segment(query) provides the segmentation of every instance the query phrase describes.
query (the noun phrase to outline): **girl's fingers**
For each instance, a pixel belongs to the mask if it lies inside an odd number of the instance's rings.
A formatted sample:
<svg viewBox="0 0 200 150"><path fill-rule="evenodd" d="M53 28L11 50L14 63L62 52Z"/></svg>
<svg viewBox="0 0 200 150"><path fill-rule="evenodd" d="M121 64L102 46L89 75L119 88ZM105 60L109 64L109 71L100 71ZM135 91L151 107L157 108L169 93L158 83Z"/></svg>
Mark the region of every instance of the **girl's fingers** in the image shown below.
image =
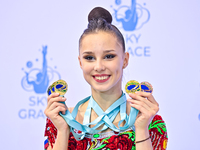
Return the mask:
<svg viewBox="0 0 200 150"><path fill-rule="evenodd" d="M130 93L129 96L133 99L143 101L148 105L151 107L153 106L151 105L155 105L160 106L158 104L151 93L143 92L138 92L134 93Z"/></svg>
<svg viewBox="0 0 200 150"><path fill-rule="evenodd" d="M132 100L126 100L131 103L129 104L135 104L141 107L144 107L147 111L148 109L148 111L152 108L150 107L145 103L142 101ZM139 110L139 109L138 108L138 110Z"/></svg>
<svg viewBox="0 0 200 150"><path fill-rule="evenodd" d="M68 109L66 105L58 102L54 102L49 108L46 108L44 112L47 117L54 116L54 115L58 115L59 112L62 112L62 114L65 114L66 110Z"/></svg>
<svg viewBox="0 0 200 150"><path fill-rule="evenodd" d="M48 101L52 98L58 97L59 95L59 93L52 93L52 94L48 96L47 101Z"/></svg>
<svg viewBox="0 0 200 150"><path fill-rule="evenodd" d="M65 102L66 100L66 98L64 97L52 97L48 100L47 107L48 108L53 104L51 103L58 102Z"/></svg>
<svg viewBox="0 0 200 150"><path fill-rule="evenodd" d="M145 97L150 101L155 104L158 105L157 101L155 99L152 94L153 93L142 92L140 91L135 93L140 96Z"/></svg>
<svg viewBox="0 0 200 150"><path fill-rule="evenodd" d="M52 115L56 115L52 113L56 113L59 114L57 113L62 112L62 114L65 114L66 110L68 109L66 105L62 103L59 102L65 102L66 100L67 99L63 97L59 97L59 93L53 93L49 96L48 96L47 100L48 100L47 106L45 110L45 115L48 117Z"/></svg>
<svg viewBox="0 0 200 150"><path fill-rule="evenodd" d="M140 111L140 112L149 116L153 116L157 113L159 109L158 106L154 105L154 107L150 107L145 103L141 101L133 100L132 101L130 104L132 106Z"/></svg>
<svg viewBox="0 0 200 150"><path fill-rule="evenodd" d="M157 102L155 100L151 93L143 92L139 92L135 93L130 93L129 96L133 99L128 99L126 100L132 104L131 106L132 106L140 111L142 112L140 113L144 113L148 112L150 116L151 115L155 115L158 112L159 108L159 106Z"/></svg>
<svg viewBox="0 0 200 150"><path fill-rule="evenodd" d="M130 104L132 107L136 108L137 110L139 110L139 114L137 114L141 116L142 115L142 116L147 116L145 118L150 118L152 114L149 113L149 111L140 105L134 104L132 103L132 104ZM143 115L142 114L143 114ZM138 117L138 116L137 116Z"/></svg>
<svg viewBox="0 0 200 150"><path fill-rule="evenodd" d="M154 104L145 98L141 97L140 97L136 99L130 99L132 98L127 99L128 102L133 103L137 101L137 102L141 102L141 105L145 105L149 107L150 108L154 108L155 106L158 107L156 106L158 105Z"/></svg>
<svg viewBox="0 0 200 150"><path fill-rule="evenodd" d="M51 106L47 109L50 111L54 110L55 108L59 106L67 109L66 105L62 103L58 102L54 102L54 103L51 104L53 105L49 105Z"/></svg>
<svg viewBox="0 0 200 150"><path fill-rule="evenodd" d="M66 110L66 108L61 106L58 106L50 112L50 114L55 115L56 114L57 116L59 112L62 112L60 113L65 114Z"/></svg>

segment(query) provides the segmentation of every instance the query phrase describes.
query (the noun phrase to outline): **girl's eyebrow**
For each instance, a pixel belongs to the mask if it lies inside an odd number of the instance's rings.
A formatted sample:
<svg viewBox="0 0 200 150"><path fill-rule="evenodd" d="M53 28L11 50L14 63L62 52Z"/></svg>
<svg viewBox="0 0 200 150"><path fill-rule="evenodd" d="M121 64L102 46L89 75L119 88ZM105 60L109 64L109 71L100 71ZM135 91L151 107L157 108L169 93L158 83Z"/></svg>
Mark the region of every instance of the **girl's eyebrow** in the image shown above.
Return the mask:
<svg viewBox="0 0 200 150"><path fill-rule="evenodd" d="M90 51L86 51L81 54L92 54L94 53ZM107 50L103 51L103 53L115 52L113 51L115 50Z"/></svg>
<svg viewBox="0 0 200 150"><path fill-rule="evenodd" d="M94 53L90 51L86 51L81 54L92 54Z"/></svg>
<svg viewBox="0 0 200 150"><path fill-rule="evenodd" d="M107 50L103 51L103 53L115 52L113 51L115 50Z"/></svg>

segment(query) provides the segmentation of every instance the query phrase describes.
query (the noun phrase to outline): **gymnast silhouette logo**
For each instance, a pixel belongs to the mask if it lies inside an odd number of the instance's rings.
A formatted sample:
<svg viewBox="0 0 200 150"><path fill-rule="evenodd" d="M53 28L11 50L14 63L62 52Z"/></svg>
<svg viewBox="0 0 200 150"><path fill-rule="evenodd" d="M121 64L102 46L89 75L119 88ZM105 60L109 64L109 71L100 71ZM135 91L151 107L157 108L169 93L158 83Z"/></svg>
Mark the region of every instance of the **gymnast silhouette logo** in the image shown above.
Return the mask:
<svg viewBox="0 0 200 150"><path fill-rule="evenodd" d="M28 72L23 68L21 69L25 72L25 76L22 78L21 83L22 88L27 91L35 91L35 93L40 94L46 93L48 87L51 80L57 80L61 78L60 74L55 70L48 66L47 65L47 61L46 57L47 53L47 46L43 46L42 49L43 60L42 69L37 68L33 68L33 63L32 61L28 61L26 64L26 65L29 70ZM36 59L36 63L37 62L40 60ZM56 70L56 67L55 68Z"/></svg>
<svg viewBox="0 0 200 150"><path fill-rule="evenodd" d="M115 24L120 27L119 23L120 24L122 25L121 27L126 31L131 31L138 30L143 27L143 25L147 23L148 22L150 18L150 14L148 10L141 5L137 3L136 4L136 0L131 0L131 6L124 5L122 4L122 0L115 0L115 4L119 7L116 9L114 9L114 13L113 15L117 22ZM145 2L144 5L146 5ZM113 7L112 5L111 7Z"/></svg>

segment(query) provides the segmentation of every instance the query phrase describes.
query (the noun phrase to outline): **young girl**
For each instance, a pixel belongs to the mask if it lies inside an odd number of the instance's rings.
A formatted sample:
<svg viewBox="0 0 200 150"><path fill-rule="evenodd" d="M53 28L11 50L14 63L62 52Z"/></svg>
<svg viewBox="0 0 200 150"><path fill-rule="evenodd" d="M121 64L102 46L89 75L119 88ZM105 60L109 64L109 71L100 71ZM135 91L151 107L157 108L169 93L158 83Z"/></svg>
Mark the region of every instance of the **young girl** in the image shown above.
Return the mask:
<svg viewBox="0 0 200 150"><path fill-rule="evenodd" d="M63 118L59 114L60 111L64 115L68 109L71 113L74 108L69 108L64 104L59 102L65 102L67 98L59 97L59 93L53 93L48 98L48 103L45 112L47 119L45 134L48 138L45 142L45 149L50 150L90 150L94 149L99 150L99 149L108 150L134 150L132 149L141 150L162 150L166 149L167 139L168 141L165 123L159 115L156 115L159 109L158 104L151 93L143 92L138 92L129 94L130 98L126 99L125 112L129 116L133 108L139 110L137 117L131 119L135 121L134 125L129 128L117 132L112 128L101 129L105 127L109 121L100 126L95 130L103 130L97 134L87 133L87 136L83 136L81 140L77 140L71 131L69 126ZM89 122L92 122L101 115L99 110L95 109L98 108L103 112L104 112L110 109L111 105L120 99L125 97L121 89L122 83L123 69L127 67L129 59L129 53L125 51L124 39L120 31L115 26L111 24L112 20L112 17L108 11L100 7L96 7L89 13L88 20L89 22L88 27L81 36L79 42L79 54L78 59L85 79L91 87L91 98L79 106L75 120L82 124L89 118ZM118 128L126 125L126 121L122 121L121 108L120 111L115 114L112 124ZM92 100L95 104L91 108L90 113L86 112ZM94 127L94 124L89 124L90 128Z"/></svg>

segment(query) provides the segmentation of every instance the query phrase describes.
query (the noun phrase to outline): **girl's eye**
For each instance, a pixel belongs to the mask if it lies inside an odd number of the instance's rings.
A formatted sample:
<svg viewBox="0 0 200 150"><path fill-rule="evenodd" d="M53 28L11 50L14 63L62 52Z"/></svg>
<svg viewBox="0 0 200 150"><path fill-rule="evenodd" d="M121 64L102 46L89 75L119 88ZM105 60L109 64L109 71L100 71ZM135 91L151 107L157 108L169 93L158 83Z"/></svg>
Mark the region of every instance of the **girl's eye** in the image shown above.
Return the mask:
<svg viewBox="0 0 200 150"><path fill-rule="evenodd" d="M106 55L105 58L106 59L111 59L115 57L115 55L114 55L108 54L110 55Z"/></svg>
<svg viewBox="0 0 200 150"><path fill-rule="evenodd" d="M93 60L95 58L92 56L85 56L84 58L87 60Z"/></svg>

